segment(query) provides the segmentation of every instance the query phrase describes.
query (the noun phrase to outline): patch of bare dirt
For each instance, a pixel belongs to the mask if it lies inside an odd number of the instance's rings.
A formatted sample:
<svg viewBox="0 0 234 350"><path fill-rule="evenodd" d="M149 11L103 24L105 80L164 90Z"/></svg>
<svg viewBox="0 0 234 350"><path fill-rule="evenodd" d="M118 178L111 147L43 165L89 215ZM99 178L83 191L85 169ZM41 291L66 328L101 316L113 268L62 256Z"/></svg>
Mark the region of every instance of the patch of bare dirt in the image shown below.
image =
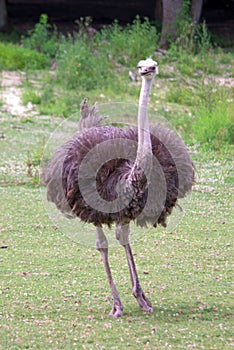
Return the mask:
<svg viewBox="0 0 234 350"><path fill-rule="evenodd" d="M217 77L212 77L213 81L219 85L221 86L234 87L234 78L228 77L221 77L215 76ZM204 80L204 84L207 85L210 83L210 78L205 78Z"/></svg>
<svg viewBox="0 0 234 350"><path fill-rule="evenodd" d="M13 115L20 117L26 116L30 113L31 114L37 114L36 106L29 102L25 107L22 102L21 96L23 92L23 82L25 78L25 73L18 71L1 71L1 99L2 103L1 110Z"/></svg>

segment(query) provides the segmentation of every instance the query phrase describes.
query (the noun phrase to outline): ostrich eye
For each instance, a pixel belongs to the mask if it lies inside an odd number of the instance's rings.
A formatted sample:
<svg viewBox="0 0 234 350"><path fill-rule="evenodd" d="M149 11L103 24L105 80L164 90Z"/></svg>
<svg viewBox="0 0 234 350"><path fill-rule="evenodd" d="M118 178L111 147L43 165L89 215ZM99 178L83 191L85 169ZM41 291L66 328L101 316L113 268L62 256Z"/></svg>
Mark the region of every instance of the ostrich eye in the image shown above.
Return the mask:
<svg viewBox="0 0 234 350"><path fill-rule="evenodd" d="M154 72L156 68L157 67L153 66L151 68Z"/></svg>

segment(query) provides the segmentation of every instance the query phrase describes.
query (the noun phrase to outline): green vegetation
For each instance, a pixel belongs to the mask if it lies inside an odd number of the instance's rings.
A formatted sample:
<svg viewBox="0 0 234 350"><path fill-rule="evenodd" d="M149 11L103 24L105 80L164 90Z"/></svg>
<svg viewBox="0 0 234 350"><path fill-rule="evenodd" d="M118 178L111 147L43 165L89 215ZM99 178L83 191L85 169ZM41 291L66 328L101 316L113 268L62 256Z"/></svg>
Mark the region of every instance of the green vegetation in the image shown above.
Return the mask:
<svg viewBox="0 0 234 350"><path fill-rule="evenodd" d="M182 8L176 21L176 29L178 34L175 45L176 43L177 48L184 50L188 53L196 54L199 53L206 53L211 47L211 35L207 29L205 22L196 24L191 21L190 13L190 9L191 3L189 0L184 0ZM173 42L172 45L173 47Z"/></svg>
<svg viewBox="0 0 234 350"><path fill-rule="evenodd" d="M67 36L61 35L49 24L47 15L42 14L39 22L26 36L22 37L19 44L4 43L0 44L0 69L18 70L27 70L27 79L22 99L24 104L31 102L37 105L40 113L66 117L76 116L80 101L86 96L93 100L108 97L108 101L124 101L136 104L139 88L137 83L131 82L128 76L129 70L134 70L140 57L146 57L151 56L159 62L160 89L154 93L158 98L157 104L152 101L152 107L169 119L176 129L179 125L180 134L191 144L197 143L208 144L214 148L221 148L223 143L233 144L233 125L234 119L233 112L234 102L232 97L234 93L233 83L221 86L222 79L227 80L233 76L233 54L216 47L204 23L197 25L191 24L188 20L186 5L178 21L177 28L180 35L164 56L155 51L159 40L159 35L156 29L146 17L143 21L138 17L130 24L123 28L116 22L97 31L92 27L91 19L87 17L78 21L79 31ZM36 71L40 70L37 87L31 82Z"/></svg>
<svg viewBox="0 0 234 350"><path fill-rule="evenodd" d="M37 111L20 114L10 114L5 105L5 94L0 95L0 114L1 130L0 135L1 157L0 187L1 195L1 222L0 226L1 274L0 290L1 298L1 338L0 349L167 349L230 349L233 345L232 321L233 317L232 286L233 196L234 186L233 167L234 119L233 50L226 51L214 46L204 24L195 28L187 24L177 42L163 55L155 50L158 40L158 33L148 20L135 19L133 23L123 28L116 22L95 32L88 18L79 20L79 32L67 37L62 36L49 25L47 16L43 15L40 21L30 33L19 41L16 35L0 41L0 70L24 70L24 80L20 86L22 105L35 104ZM153 124L160 117L165 117L185 139L197 168L197 182L191 197L184 203L186 214L177 226L169 233L160 228L143 229L132 227L133 248L142 285L152 302L155 312L149 315L142 313L131 294L130 281L124 250L117 246L110 248L110 261L114 276L124 307L124 318L114 320L108 316L112 303L108 284L99 254L94 248L95 238L93 227L81 224L78 220L63 221L63 226L48 217L44 189L39 178L40 164L49 159L53 147L60 144L76 131L80 101L87 96L91 102L98 101L102 115L109 115L108 123L134 123L140 83L129 79L129 69L135 74L138 60L150 55L159 62L159 74L152 89L150 117ZM69 229L74 223L76 233L84 243L84 235L89 237L89 246L68 239L73 233ZM45 144L48 152L43 154ZM3 84L1 90L8 88ZM54 139L49 141L52 134Z"/></svg>
<svg viewBox="0 0 234 350"><path fill-rule="evenodd" d="M40 22L35 25L34 29L30 30L27 37L22 37L22 43L24 47L41 52L45 54L51 58L55 57L58 47L59 44L57 38L58 40L58 35L55 27L52 31L52 29L48 22L48 17L46 14L42 14L39 21Z"/></svg>
<svg viewBox="0 0 234 350"><path fill-rule="evenodd" d="M10 43L6 44L0 43L0 69L14 70L37 69L42 69L48 66L48 59L45 55L34 50L29 49L16 45Z"/></svg>
<svg viewBox="0 0 234 350"><path fill-rule="evenodd" d="M188 143L193 144L197 142L204 144L212 148L220 149L224 143L234 144L233 125L234 127L234 101L232 97L234 94L234 87L229 87L219 86L212 77L205 85L204 82L193 81L190 79L186 79L185 81L173 82L173 86L166 92L167 101L175 105L189 108L189 113L186 111L176 113L173 119L170 118L170 112L168 118L178 130L179 128L184 138L186 138ZM189 142L188 135L190 138Z"/></svg>

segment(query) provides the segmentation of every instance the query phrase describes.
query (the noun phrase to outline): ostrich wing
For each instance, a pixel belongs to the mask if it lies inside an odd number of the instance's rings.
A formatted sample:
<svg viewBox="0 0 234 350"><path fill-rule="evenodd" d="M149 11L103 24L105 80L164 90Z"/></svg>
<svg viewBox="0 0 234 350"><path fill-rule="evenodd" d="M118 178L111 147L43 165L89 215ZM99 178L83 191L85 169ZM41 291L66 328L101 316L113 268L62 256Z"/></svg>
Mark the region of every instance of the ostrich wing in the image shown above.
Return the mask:
<svg viewBox="0 0 234 350"><path fill-rule="evenodd" d="M80 112L81 116L80 120L78 124L78 129L76 133L72 137L72 138L55 150L54 154L46 168L42 172L42 177L44 181L47 186L47 199L55 203L57 207L66 217L70 218L74 217L66 197L65 197L63 185L62 183L64 162L70 150L74 143L78 142L80 136L82 139L82 134L89 129L95 127L100 127L102 121L105 117L99 115L97 104L96 102L93 107L89 106L87 99L84 99L80 106Z"/></svg>

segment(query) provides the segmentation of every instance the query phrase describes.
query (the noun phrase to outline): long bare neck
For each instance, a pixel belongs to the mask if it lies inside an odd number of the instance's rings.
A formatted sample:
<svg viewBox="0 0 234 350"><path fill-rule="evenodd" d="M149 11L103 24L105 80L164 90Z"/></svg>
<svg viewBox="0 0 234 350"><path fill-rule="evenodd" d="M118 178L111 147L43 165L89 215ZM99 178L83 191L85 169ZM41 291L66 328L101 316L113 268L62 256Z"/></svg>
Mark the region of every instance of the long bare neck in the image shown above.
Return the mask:
<svg viewBox="0 0 234 350"><path fill-rule="evenodd" d="M148 106L150 91L152 86L153 80L148 80L143 77L142 80L142 85L140 93L139 103L138 110L138 141L137 156L135 162L136 166L141 168L146 171L150 170L149 167L151 168L151 162L149 158L151 159L152 149L150 134L149 126L148 113Z"/></svg>

